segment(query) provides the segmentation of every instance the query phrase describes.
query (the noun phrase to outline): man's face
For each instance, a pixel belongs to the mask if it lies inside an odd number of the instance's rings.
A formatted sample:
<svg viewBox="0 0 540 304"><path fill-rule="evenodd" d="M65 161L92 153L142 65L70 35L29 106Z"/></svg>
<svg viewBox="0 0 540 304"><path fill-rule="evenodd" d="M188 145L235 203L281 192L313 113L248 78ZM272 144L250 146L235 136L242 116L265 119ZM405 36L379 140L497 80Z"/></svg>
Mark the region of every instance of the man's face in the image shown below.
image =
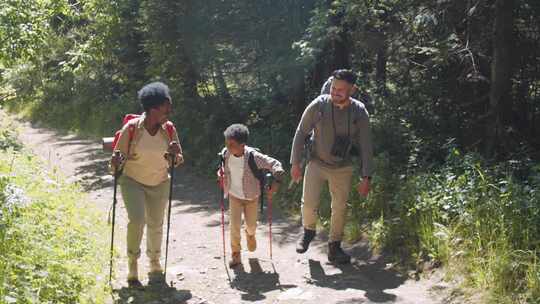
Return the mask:
<svg viewBox="0 0 540 304"><path fill-rule="evenodd" d="M331 86L330 91L331 99L334 104L339 105L345 105L349 100L354 91L354 85L347 82L348 81L342 80L334 79Z"/></svg>
<svg viewBox="0 0 540 304"><path fill-rule="evenodd" d="M228 151L234 155L238 156L243 155L244 151L245 144L241 144L237 141L234 139L230 138L226 138L225 140L225 144Z"/></svg>
<svg viewBox="0 0 540 304"><path fill-rule="evenodd" d="M158 107L151 110L154 110L157 116L159 123L162 124L166 122L172 112L172 104L171 100L167 100L166 102L162 104Z"/></svg>

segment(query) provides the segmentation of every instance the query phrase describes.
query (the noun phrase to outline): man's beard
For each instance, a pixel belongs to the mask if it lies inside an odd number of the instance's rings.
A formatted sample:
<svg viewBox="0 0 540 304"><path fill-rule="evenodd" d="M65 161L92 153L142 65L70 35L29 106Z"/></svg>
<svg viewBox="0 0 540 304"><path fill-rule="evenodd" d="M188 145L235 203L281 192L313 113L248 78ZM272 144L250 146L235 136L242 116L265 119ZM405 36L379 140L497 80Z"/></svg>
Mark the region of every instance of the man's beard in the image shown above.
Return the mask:
<svg viewBox="0 0 540 304"><path fill-rule="evenodd" d="M344 105L348 102L349 98L339 97L335 96L337 97L332 97L332 102L337 105Z"/></svg>

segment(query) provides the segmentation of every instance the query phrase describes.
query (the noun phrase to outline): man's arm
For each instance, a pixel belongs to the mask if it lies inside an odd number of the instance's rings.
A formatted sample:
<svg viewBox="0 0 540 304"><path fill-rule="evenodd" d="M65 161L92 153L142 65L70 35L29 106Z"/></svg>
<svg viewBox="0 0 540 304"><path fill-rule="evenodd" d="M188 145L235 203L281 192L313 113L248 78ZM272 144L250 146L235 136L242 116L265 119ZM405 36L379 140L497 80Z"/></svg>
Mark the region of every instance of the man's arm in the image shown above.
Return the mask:
<svg viewBox="0 0 540 304"><path fill-rule="evenodd" d="M302 155L304 151L304 143L306 138L310 132L314 129L318 113L320 97L312 101L305 110L303 114L296 130L292 145L291 157L290 162L293 165L299 165L302 159Z"/></svg>

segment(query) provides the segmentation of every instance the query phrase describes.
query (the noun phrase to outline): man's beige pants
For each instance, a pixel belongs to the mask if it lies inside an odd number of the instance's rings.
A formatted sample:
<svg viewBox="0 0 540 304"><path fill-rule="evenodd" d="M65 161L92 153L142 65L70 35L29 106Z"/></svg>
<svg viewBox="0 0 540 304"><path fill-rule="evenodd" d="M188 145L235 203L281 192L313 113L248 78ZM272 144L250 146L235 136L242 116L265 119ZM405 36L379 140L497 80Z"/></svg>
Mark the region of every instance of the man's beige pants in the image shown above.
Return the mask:
<svg viewBox="0 0 540 304"><path fill-rule="evenodd" d="M250 235L250 236L255 235L257 226L258 210L258 198L251 200L245 200L239 199L229 194L229 205L230 213L229 218L231 245L231 252L241 252L241 236L242 216L242 212L244 215L244 219L246 227L246 233Z"/></svg>
<svg viewBox="0 0 540 304"><path fill-rule="evenodd" d="M347 202L349 194L351 190L351 183L353 171L353 167L349 166L340 168L329 168L322 165L316 161L310 161L306 167L305 172L303 188L302 207L302 215L304 228L312 230L316 230L317 216L317 212L320 202L320 194L325 182L328 182L331 198L331 217L330 242L338 241L342 241L346 218Z"/></svg>
<svg viewBox="0 0 540 304"><path fill-rule="evenodd" d="M170 181L166 181L156 186L148 186L141 184L127 176L123 175L119 181L123 198L128 215L127 240L127 254L130 259L139 259L141 252L140 248L145 224L147 225L147 249L146 253L150 260L159 260L161 253L161 248L163 236L163 229L164 213L168 200Z"/></svg>

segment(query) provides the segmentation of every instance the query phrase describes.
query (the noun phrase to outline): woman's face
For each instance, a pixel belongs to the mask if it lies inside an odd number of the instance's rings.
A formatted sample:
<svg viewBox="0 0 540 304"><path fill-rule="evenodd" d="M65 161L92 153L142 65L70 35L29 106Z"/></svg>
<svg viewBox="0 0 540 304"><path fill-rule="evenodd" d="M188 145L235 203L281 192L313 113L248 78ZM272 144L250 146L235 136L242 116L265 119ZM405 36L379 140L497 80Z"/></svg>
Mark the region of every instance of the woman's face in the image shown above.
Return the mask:
<svg viewBox="0 0 540 304"><path fill-rule="evenodd" d="M161 124L165 123L169 118L169 117L172 112L172 104L171 100L168 100L162 104L158 107L150 110L152 111L155 116L157 121Z"/></svg>

